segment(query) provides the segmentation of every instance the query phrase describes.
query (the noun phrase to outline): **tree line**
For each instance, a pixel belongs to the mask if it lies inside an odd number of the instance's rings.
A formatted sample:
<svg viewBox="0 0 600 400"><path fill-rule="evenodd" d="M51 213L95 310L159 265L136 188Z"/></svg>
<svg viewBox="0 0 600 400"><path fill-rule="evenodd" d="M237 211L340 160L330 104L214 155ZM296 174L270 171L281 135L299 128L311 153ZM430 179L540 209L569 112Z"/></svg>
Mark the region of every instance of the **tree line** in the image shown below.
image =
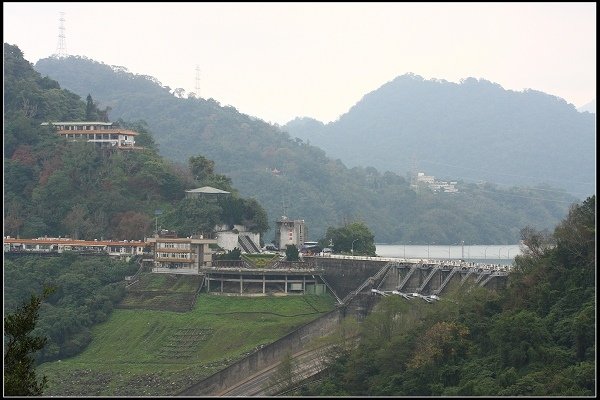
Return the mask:
<svg viewBox="0 0 600 400"><path fill-rule="evenodd" d="M321 382L307 385L298 390L295 394L315 396L592 396L596 394L595 267L595 195L571 207L567 217L556 226L552 234L525 227L521 232L526 248L524 254L517 256L505 290L494 291L473 286L467 290L455 290L435 303L409 302L397 296L384 297L375 310L361 325L360 343L357 348L338 346L332 353L327 372Z"/></svg>
<svg viewBox="0 0 600 400"><path fill-rule="evenodd" d="M246 224L252 232L264 233L269 227L265 211L255 199L242 197L232 185L231 179L214 171L214 162L200 155L191 156L187 163L167 161L158 154L158 148L144 121L117 121L118 126L138 131L137 142L145 150L125 152L100 149L90 143L66 141L56 135L51 127L40 127L41 122L54 121L82 121L88 119L104 119L109 111L100 109L89 94L85 103L76 95L62 88L54 81L41 77L23 57L18 47L5 44L5 97L4 210L5 234L24 237L53 236L69 236L75 239L141 239L153 233L155 210L164 210L161 222L165 228L187 235L203 230L212 230L215 224ZM215 204L185 198L185 190L201 186L211 186L231 192L227 198Z"/></svg>
<svg viewBox="0 0 600 400"><path fill-rule="evenodd" d="M235 187L246 197L254 198L265 208L270 226L265 243L274 235L274 221L283 215L305 220L312 240L324 237L329 226L344 226L349 221L361 220L370 225L377 243L438 243L513 244L519 240L519 230L526 225L549 230L566 215L569 205L577 199L563 191L543 185L532 187L508 187L490 184L479 184L458 180L459 193L434 193L423 187L416 191L411 185L411 179L394 169L386 171L370 167L348 167L342 162L306 140L294 137L283 128L239 112L233 106L222 106L217 100L173 95L172 89L149 77L133 74L125 70L80 57L66 57L59 59L50 58L37 61L35 69L60 81L62 85L83 96L91 92L100 104L112 106L111 114L115 119L145 120L159 145L161 154L170 160L186 160L199 154L215 162L214 171L230 178ZM386 158L397 163L407 163L406 157L397 154ZM503 160L504 164L520 164L519 160Z"/></svg>

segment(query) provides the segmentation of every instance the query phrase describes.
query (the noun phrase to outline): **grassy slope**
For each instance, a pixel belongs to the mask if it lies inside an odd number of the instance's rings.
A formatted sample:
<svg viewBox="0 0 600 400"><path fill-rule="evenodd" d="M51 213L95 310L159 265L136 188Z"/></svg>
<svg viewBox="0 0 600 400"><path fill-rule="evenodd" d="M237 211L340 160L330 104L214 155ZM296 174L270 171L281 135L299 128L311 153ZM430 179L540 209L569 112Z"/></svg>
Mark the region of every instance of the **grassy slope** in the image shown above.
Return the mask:
<svg viewBox="0 0 600 400"><path fill-rule="evenodd" d="M188 312L181 312L146 310L115 310L108 321L95 327L93 331L93 340L85 351L76 357L41 365L37 373L47 376L49 385L43 394L52 396L69 395L172 395L251 352L260 345L270 343L333 308L332 297L314 295L278 297L260 297L250 298L201 294L193 310Z"/></svg>

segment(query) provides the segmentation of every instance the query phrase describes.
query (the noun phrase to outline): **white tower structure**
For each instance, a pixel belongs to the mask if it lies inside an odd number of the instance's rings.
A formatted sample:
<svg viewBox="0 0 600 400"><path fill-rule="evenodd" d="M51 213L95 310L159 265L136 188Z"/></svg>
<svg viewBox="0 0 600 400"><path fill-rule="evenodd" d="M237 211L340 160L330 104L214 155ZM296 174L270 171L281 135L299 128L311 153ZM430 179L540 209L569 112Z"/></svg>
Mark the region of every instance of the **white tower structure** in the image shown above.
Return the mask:
<svg viewBox="0 0 600 400"><path fill-rule="evenodd" d="M196 97L199 98L200 96L200 69L198 65L196 65L196 70L195 85L195 89Z"/></svg>
<svg viewBox="0 0 600 400"><path fill-rule="evenodd" d="M64 16L65 12L60 12L59 25L59 30L57 50L57 56L59 57L63 57L67 56L66 44L65 35L65 29L64 24L65 20Z"/></svg>

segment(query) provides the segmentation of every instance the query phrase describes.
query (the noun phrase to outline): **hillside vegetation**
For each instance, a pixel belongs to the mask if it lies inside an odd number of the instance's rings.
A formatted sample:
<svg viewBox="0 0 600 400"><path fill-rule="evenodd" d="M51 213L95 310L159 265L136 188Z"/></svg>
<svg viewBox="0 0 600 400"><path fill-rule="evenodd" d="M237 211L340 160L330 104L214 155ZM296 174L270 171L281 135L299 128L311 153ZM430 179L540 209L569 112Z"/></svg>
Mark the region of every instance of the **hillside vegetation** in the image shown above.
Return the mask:
<svg viewBox="0 0 600 400"><path fill-rule="evenodd" d="M391 171L381 172L372 167L346 167L341 161L330 158L320 149L254 117L239 113L234 107L220 105L216 100L184 96L182 90L173 90L152 77L132 74L123 67L114 67L81 57L44 58L36 63L36 70L59 81L61 85L85 97L89 92L102 107L110 107L111 118L146 122L164 156L172 160L185 160L197 154L215 161L215 171L228 177L243 196L254 198L266 209L270 228L263 242L269 243L273 237L274 221L283 215L306 220L309 241L323 238L328 228L341 226L354 221L363 221L373 231L376 242L457 243L463 240L472 243L501 244L516 243L519 239L519 230L527 225L540 229L550 229L566 214L569 205L578 199L550 186L501 188L493 184L479 184L460 180L460 175L455 175L460 192L455 194L434 194L427 190L414 191L410 186L410 180L392 171L399 171L397 167L387 167ZM362 165L374 165L377 160L387 159L391 162L408 163L410 158L401 152L390 154L380 142L381 153L370 156L371 162ZM506 155L503 165L521 165L524 156L513 152ZM471 168L482 169L489 167L491 162L471 164ZM411 140L420 140L421 136L415 136ZM345 139L336 145L342 146Z"/></svg>
<svg viewBox="0 0 600 400"><path fill-rule="evenodd" d="M108 321L93 328L93 340L84 352L75 357L41 365L38 371L48 377L48 387L43 395L56 396L172 396L195 383L259 348L276 340L300 326L333 309L333 299L329 296L306 295L299 296L247 298L200 294L193 310L188 312L153 311L140 309L130 310L115 310Z"/></svg>
<svg viewBox="0 0 600 400"><path fill-rule="evenodd" d="M89 95L87 104L72 92L60 88L57 82L40 76L24 58L17 46L4 45L5 117L4 144L4 235L27 237L50 236L69 236L75 239L92 239L141 240L152 233L156 225L155 210L163 210L160 221L162 227L177 231L179 235L187 235L200 231L211 231L216 224L245 224L254 232L265 232L268 228L266 213L256 200L241 197L232 185L230 179L214 172L214 162L198 155L191 156L181 165L166 160L157 153L153 138L143 123L118 121L121 126L139 131L138 143L144 150L124 152L100 149L88 142L68 142L40 123L50 121L70 121L99 120L102 112ZM214 186L231 192L231 196L216 203L208 203L195 199L184 199L185 190L205 186Z"/></svg>
<svg viewBox="0 0 600 400"><path fill-rule="evenodd" d="M595 193L595 147L596 141L595 114L578 112L573 105L560 98L530 89L520 92L505 90L499 85L483 79L467 78L458 83L437 79L426 80L416 74L404 74L366 95L337 120L325 125L309 118L298 118L283 126L289 133L322 148L332 157L339 158L349 166L372 166L382 170L409 171L414 168L445 180L487 181L512 185L534 185L545 183L558 188L564 188L581 199Z"/></svg>
<svg viewBox="0 0 600 400"><path fill-rule="evenodd" d="M28 256L4 260L4 314L11 313L33 294L41 293L44 287L53 287L57 290L41 305L38 322L34 333L48 338L48 344L36 355L38 363L70 357L82 351L93 340L91 330L93 326L107 320L117 305L124 297L126 293L124 281L125 276L133 275L139 266L135 263L112 260L108 256L98 257L81 256L74 254L66 254L59 257Z"/></svg>
<svg viewBox="0 0 600 400"><path fill-rule="evenodd" d="M596 392L596 281L595 218L596 200L593 196L571 208L568 216L548 235L529 229L523 229L523 239L528 248L525 254L516 257L513 273L509 275L508 289L497 292L478 287L459 291L434 303L406 301L398 296L384 297L376 310L362 323L361 342L356 350L336 348L328 373L320 383L307 386L297 392L304 395L338 396L594 396Z"/></svg>

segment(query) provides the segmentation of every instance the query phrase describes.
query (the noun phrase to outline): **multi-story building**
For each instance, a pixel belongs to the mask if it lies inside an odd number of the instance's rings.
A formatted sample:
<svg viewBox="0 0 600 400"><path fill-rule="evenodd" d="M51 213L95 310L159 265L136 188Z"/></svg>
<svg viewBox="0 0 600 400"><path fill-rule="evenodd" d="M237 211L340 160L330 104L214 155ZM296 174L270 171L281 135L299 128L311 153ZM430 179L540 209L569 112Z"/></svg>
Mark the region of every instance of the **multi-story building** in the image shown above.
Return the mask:
<svg viewBox="0 0 600 400"><path fill-rule="evenodd" d="M245 225L240 225L236 224L231 227L225 224L215 226L215 232L218 246L223 249L229 251L233 250L236 248L240 249L242 253L260 253L260 234L256 233L250 232Z"/></svg>
<svg viewBox="0 0 600 400"><path fill-rule="evenodd" d="M51 126L57 128L56 133L67 140L76 141L85 141L94 143L103 148L132 149L137 149L141 147L135 147L135 137L139 134L134 131L120 128L115 126L109 122L43 122L41 126Z"/></svg>
<svg viewBox="0 0 600 400"><path fill-rule="evenodd" d="M143 241L127 240L123 241L101 240L80 240L68 238L52 238L44 237L27 239L15 238L8 236L3 239L3 247L5 253L28 253L39 254L52 253L75 252L85 254L107 254L113 257L130 257L136 255L143 255L149 252L147 245Z"/></svg>
<svg viewBox="0 0 600 400"><path fill-rule="evenodd" d="M308 235L304 220L293 220L289 219L285 216L282 216L280 220L276 221L277 226L276 227L275 239L276 245L279 250L285 250L288 245L294 245L299 249L302 247Z"/></svg>
<svg viewBox="0 0 600 400"><path fill-rule="evenodd" d="M455 181L449 182L436 180L434 176L426 176L423 172L419 172L416 177L417 179L417 185L422 184L426 184L428 188L435 192L453 193L457 193L458 189L454 186L458 183Z"/></svg>
<svg viewBox="0 0 600 400"><path fill-rule="evenodd" d="M146 238L146 242L154 247L154 265L151 272L183 273L192 274L198 274L200 266L212 266L212 251L210 244L217 245L217 240L213 233L195 235L184 238L179 238L171 232L166 231L162 231L153 237Z"/></svg>

